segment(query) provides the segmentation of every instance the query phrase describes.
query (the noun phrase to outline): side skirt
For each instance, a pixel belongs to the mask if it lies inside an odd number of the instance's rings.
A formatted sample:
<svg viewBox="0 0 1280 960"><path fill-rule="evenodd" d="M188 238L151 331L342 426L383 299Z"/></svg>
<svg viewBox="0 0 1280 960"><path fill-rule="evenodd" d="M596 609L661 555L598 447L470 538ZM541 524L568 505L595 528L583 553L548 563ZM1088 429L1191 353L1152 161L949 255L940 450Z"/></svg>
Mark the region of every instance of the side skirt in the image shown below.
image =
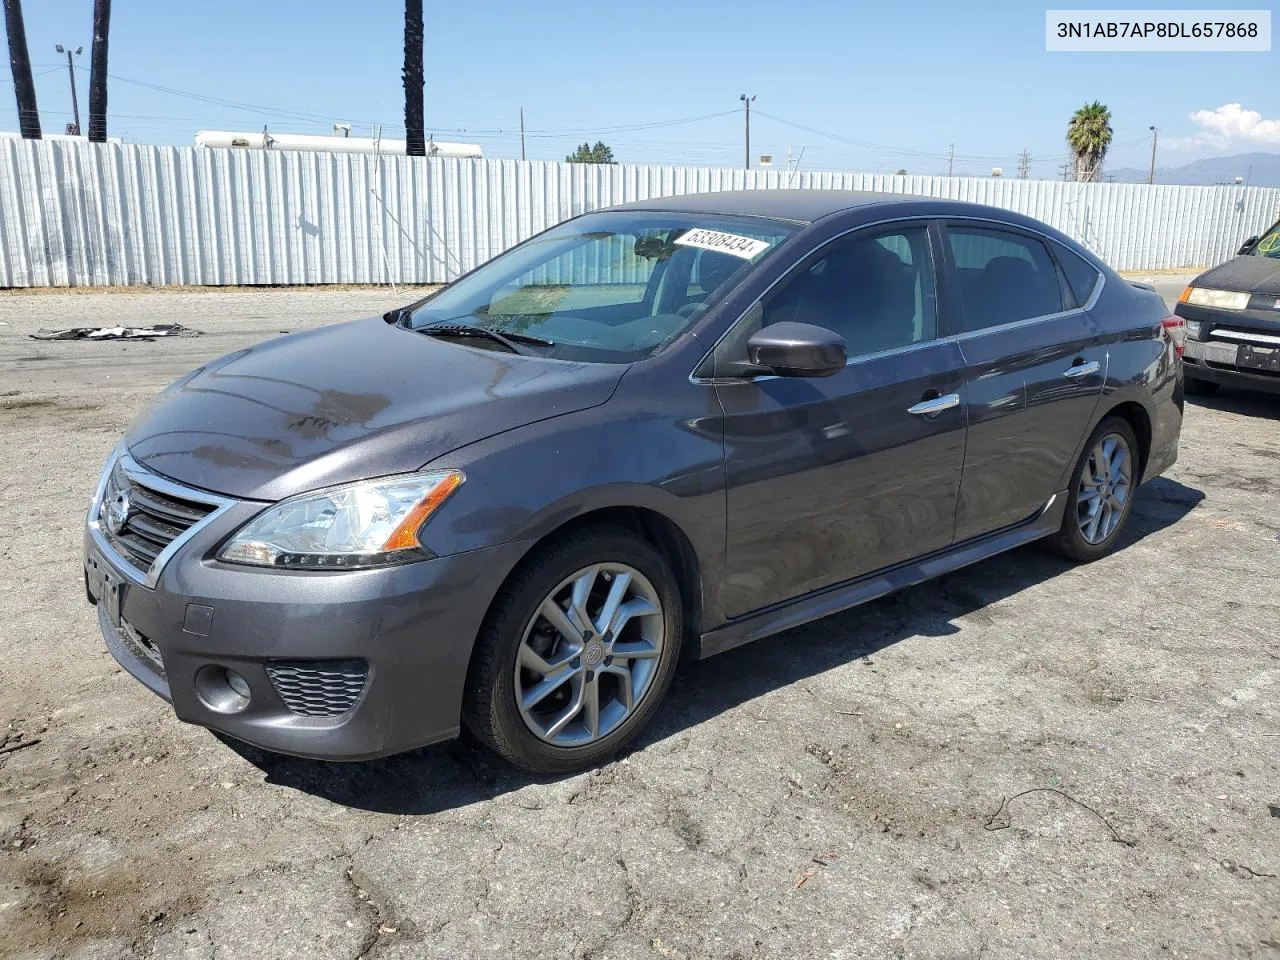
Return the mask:
<svg viewBox="0 0 1280 960"><path fill-rule="evenodd" d="M926 581L1052 534L1060 528L1069 498L1066 491L1054 495L1038 515L1013 527L982 536L917 559L823 589L742 617L702 635L698 657L702 659L856 606L897 590Z"/></svg>

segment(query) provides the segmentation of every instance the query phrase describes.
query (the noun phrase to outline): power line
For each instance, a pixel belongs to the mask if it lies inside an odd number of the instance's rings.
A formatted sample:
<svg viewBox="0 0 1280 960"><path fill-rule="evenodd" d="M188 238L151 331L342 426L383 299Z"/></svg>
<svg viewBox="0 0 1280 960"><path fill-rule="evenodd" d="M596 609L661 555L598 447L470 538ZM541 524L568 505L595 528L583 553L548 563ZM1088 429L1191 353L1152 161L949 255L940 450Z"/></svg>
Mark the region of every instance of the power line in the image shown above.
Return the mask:
<svg viewBox="0 0 1280 960"><path fill-rule="evenodd" d="M332 116L220 98L110 73L112 79L170 95L210 104L302 121L328 124L332 122ZM664 120L657 120L610 126L534 130L526 129L527 135L533 137L552 137L576 135L598 135L641 131L665 127L684 125L736 114L737 110L727 110L695 116ZM508 134L517 132L498 129L478 129L456 128L450 132L470 133L474 135ZM380 122L371 120L356 120L364 126ZM402 125L384 124L384 128L403 129Z"/></svg>
<svg viewBox="0 0 1280 960"><path fill-rule="evenodd" d="M995 161L1007 159L1007 155L967 155L926 151L891 146L844 136L814 127L781 118L757 109L758 115L782 124L840 142L879 152L925 159L942 159L966 161Z"/></svg>
<svg viewBox="0 0 1280 960"><path fill-rule="evenodd" d="M62 71L66 66L61 64L60 65L48 67L44 69L37 71L32 74L33 79L39 77L52 73ZM5 85L12 85L12 79L0 80L0 86Z"/></svg>

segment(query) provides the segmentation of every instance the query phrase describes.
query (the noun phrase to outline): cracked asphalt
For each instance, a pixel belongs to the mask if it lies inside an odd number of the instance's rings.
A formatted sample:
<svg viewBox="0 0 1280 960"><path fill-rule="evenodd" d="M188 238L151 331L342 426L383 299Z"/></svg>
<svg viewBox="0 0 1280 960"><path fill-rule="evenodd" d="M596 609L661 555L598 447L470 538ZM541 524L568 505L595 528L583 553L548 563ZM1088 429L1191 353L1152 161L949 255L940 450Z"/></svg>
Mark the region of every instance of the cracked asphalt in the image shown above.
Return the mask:
<svg viewBox="0 0 1280 960"><path fill-rule="evenodd" d="M1280 956L1280 723L1275 706L1280 685L1280 398L1232 392L1188 404L1180 460L1167 476L1143 488L1121 551L1097 564L1077 568L1032 547L682 670L666 706L634 751L594 773L559 779L527 778L461 742L367 764L333 765L273 756L177 722L166 705L121 671L105 651L80 583L80 534L85 501L120 430L165 383L203 360L274 334L382 310L407 298L386 290L0 294L0 578L0 956L30 958L751 958L1183 958ZM174 321L203 331L202 337L145 343L42 343L26 338L39 327ZM1160 278L1166 292L1180 290L1183 278Z"/></svg>

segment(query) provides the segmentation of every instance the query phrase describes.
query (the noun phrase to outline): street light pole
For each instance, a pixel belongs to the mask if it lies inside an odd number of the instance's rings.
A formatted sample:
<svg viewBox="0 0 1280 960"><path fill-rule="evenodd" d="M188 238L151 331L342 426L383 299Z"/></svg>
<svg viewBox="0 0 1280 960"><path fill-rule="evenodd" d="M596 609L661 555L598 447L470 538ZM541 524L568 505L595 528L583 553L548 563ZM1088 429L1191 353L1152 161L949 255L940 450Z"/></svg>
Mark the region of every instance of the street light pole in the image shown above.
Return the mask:
<svg viewBox="0 0 1280 960"><path fill-rule="evenodd" d="M745 111L745 149L744 154L745 168L749 170L751 166L750 155L750 110L751 104L756 98L755 94L749 97L745 94L741 94L739 99L744 103Z"/></svg>
<svg viewBox="0 0 1280 960"><path fill-rule="evenodd" d="M1156 127L1150 126L1149 128L1152 133L1152 149L1150 169L1148 183L1150 185L1155 183L1155 177L1156 152L1158 137L1158 131Z"/></svg>
<svg viewBox="0 0 1280 960"><path fill-rule="evenodd" d="M70 81L74 120L74 129L67 131L77 136L81 133L80 117L79 113L72 50L68 48L64 49L63 45L59 44L55 46L57 53L66 53ZM74 55L80 55L83 47L76 47Z"/></svg>

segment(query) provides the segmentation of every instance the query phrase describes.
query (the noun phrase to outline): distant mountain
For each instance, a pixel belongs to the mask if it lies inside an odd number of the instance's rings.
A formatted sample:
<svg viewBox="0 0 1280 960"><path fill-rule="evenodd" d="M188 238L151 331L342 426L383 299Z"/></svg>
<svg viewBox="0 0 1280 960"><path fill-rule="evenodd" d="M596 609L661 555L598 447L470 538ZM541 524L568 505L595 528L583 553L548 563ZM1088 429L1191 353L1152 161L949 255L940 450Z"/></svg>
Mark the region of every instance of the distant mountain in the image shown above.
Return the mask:
<svg viewBox="0 0 1280 960"><path fill-rule="evenodd" d="M1248 153L1238 155L1206 158L1175 168L1157 167L1156 182L1166 184L1206 185L1236 182L1235 177L1243 177L1250 186L1280 186L1280 153ZM1105 170L1105 177L1120 182L1146 183L1149 171L1145 169L1121 168Z"/></svg>

